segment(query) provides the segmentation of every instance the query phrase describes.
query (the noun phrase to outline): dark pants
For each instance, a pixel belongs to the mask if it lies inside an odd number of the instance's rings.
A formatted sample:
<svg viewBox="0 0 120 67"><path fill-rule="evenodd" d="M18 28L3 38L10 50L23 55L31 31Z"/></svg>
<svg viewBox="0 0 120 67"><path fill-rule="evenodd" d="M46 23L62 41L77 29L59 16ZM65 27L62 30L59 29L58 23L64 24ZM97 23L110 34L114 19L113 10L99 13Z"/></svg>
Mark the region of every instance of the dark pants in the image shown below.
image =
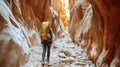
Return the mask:
<svg viewBox="0 0 120 67"><path fill-rule="evenodd" d="M44 43L43 47L42 60L43 62L45 58L46 51L47 49L47 61L49 62L50 53L50 49L51 45L45 44Z"/></svg>
<svg viewBox="0 0 120 67"><path fill-rule="evenodd" d="M45 41L42 41L43 47L42 60L43 61L44 61L46 53L46 49L47 51L47 59L48 63L49 61L50 54L51 42L50 43Z"/></svg>

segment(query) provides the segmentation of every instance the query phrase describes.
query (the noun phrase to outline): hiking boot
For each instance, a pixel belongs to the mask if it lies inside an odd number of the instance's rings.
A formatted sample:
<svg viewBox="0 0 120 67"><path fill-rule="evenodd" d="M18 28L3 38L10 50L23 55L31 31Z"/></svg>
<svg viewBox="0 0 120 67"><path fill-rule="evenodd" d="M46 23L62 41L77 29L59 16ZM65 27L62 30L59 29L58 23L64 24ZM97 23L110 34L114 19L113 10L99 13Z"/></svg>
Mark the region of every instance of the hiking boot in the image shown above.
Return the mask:
<svg viewBox="0 0 120 67"><path fill-rule="evenodd" d="M49 66L51 66L50 62L47 61L46 65L47 64Z"/></svg>
<svg viewBox="0 0 120 67"><path fill-rule="evenodd" d="M45 62L43 60L41 64L44 65L45 65Z"/></svg>

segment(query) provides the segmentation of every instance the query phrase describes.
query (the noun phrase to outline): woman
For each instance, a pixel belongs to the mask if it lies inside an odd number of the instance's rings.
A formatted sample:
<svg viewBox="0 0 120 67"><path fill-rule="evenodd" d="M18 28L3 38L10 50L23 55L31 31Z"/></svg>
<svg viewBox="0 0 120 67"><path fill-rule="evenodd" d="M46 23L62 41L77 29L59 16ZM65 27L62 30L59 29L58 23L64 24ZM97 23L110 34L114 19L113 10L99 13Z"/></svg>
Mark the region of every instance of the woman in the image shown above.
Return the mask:
<svg viewBox="0 0 120 67"><path fill-rule="evenodd" d="M41 42L43 46L41 47L43 47L42 58L42 65L46 64L45 63L45 59L46 49L47 51L47 62L49 65L50 59L50 50L53 38L53 33L50 22L43 22L41 28L40 32Z"/></svg>

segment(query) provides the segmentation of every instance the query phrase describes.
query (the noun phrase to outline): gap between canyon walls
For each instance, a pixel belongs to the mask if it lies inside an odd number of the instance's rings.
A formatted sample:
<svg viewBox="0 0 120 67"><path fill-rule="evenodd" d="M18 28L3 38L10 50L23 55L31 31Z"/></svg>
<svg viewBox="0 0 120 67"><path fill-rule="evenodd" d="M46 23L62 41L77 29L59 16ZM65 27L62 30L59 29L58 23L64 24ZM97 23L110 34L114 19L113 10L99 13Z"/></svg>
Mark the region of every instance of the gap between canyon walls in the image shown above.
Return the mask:
<svg viewBox="0 0 120 67"><path fill-rule="evenodd" d="M40 21L42 23L44 21L50 21L52 23L52 27L54 32L56 36L56 38L59 37L63 36L63 35L68 33L68 31L69 27L68 29L70 15L69 12L70 14L69 9L69 0L58 0L60 1L54 0L39 0L33 1L35 0L29 0L29 2L36 16Z"/></svg>
<svg viewBox="0 0 120 67"><path fill-rule="evenodd" d="M41 62L41 55L42 47L40 43L40 39L39 34L41 24L43 21L47 21L51 22L55 37L54 40L52 48L53 53L52 54L52 58L53 64L57 66L60 64L63 66L71 66L75 67L75 65L89 67L94 67L96 64L96 67L120 67L120 22L120 14L119 16L120 11L120 7L119 0L67 0L1 0L0 3L0 67L21 67L19 66L27 67L25 66L39 67ZM79 53L76 49L80 50L80 52ZM58 58L59 59L54 59L54 57ZM69 52L73 51L72 54ZM61 63L64 62L66 63Z"/></svg>

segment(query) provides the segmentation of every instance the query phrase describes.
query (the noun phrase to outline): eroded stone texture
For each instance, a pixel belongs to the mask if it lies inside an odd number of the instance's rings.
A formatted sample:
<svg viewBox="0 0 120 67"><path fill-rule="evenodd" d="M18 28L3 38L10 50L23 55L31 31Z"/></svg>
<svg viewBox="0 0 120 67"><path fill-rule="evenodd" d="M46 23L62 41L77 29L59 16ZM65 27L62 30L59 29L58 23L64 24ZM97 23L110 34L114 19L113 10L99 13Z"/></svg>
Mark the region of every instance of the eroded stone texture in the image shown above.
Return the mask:
<svg viewBox="0 0 120 67"><path fill-rule="evenodd" d="M35 0L29 0L30 5L32 8L35 14L35 17L36 15L41 22L46 21L52 21L52 17L51 12L49 6L50 8L50 3L52 3L48 0L39 0L33 1Z"/></svg>
<svg viewBox="0 0 120 67"><path fill-rule="evenodd" d="M64 25L63 22L60 22L60 17L58 11L60 11L60 8L59 7L61 6L59 1L47 0L39 0L33 1L35 0L29 0L30 6L32 7L33 11L34 12L36 17L42 22L44 21L48 21L51 22L52 28L56 37L55 38L63 36L61 34L64 29ZM39 29L40 31L40 26ZM55 9L56 8L58 9Z"/></svg>
<svg viewBox="0 0 120 67"><path fill-rule="evenodd" d="M33 45L40 44L40 38L38 38L38 29L40 25L40 24L39 20L35 17L31 8L29 4L26 0L4 0L0 1L0 67L20 67L20 64L24 64L22 63L26 62L27 57L26 57L29 53L29 47Z"/></svg>
<svg viewBox="0 0 120 67"><path fill-rule="evenodd" d="M113 1L115 2L108 0L93 0L89 0L92 6L92 9L89 5L87 8L84 13L83 9L81 8L82 6L83 5L79 6L78 4L78 8L82 9L80 10L76 10L73 6L73 11L75 12L77 12L72 15L71 15L70 28L71 36L73 40L74 41L83 47L87 52L87 53L91 59L95 62L96 62L96 66L99 67L103 66L103 67L107 66L108 67L119 67L120 65L120 33L120 15L119 16L120 9L119 7L120 5L118 4L119 0ZM92 14L88 13L92 10L93 14L91 13ZM76 18L81 18L81 20L79 19ZM93 16L92 17L92 18L89 17ZM84 4L83 2L82 4ZM82 16L83 14L83 18Z"/></svg>
<svg viewBox="0 0 120 67"><path fill-rule="evenodd" d="M69 0L69 9L72 9L75 3L75 0Z"/></svg>
<svg viewBox="0 0 120 67"><path fill-rule="evenodd" d="M110 65L111 67L119 67L120 65L120 48L119 50L120 46L119 47L120 43L120 22L119 24L120 20L119 21L120 17L120 14L119 16L120 8L118 2L120 2L119 0L114 1L110 0L112 1L106 0L107 1L100 0L96 1L94 0L90 0L91 3L93 7L94 12L93 15L92 22L95 23L99 23L95 26L98 28L99 35L97 35L101 38L97 40L99 41L97 42L101 41L102 45L103 44L101 48L103 53L103 46L107 52L107 53L104 57L102 61L101 62L98 58L97 63L102 62L102 65L106 64L104 65L107 65L108 63L108 67ZM116 62L115 60L114 63L115 64L110 63L115 59L117 58ZM101 57L100 55L99 58ZM111 65L109 64L112 64L113 65ZM101 53L100 54L101 56Z"/></svg>
<svg viewBox="0 0 120 67"><path fill-rule="evenodd" d="M69 1L67 0L58 0L60 1L55 0L51 0L51 6L58 12L60 19L61 23L63 23L65 28L68 27L69 23L69 8L68 10L69 6Z"/></svg>
<svg viewBox="0 0 120 67"><path fill-rule="evenodd" d="M61 34L64 30L64 24L59 20L60 18L57 11L51 7L50 8L50 4L51 4L49 0L35 0L37 1L31 0L4 0L0 1L0 25L1 23L0 28L0 49L0 66L7 67L8 64L11 67L19 67L22 62L27 58L25 57L28 53L29 55L29 47L33 46L34 45L40 45L40 39L39 35L41 23L44 21L48 21L51 22L52 27L55 35L57 39L57 37L61 37L63 35ZM24 59L19 59L20 57ZM10 48L8 51L8 47ZM10 47L13 46L12 48ZM15 55L17 56L14 56ZM7 57L9 58L6 58ZM23 58L24 57L26 58ZM11 60L12 59L14 60Z"/></svg>

